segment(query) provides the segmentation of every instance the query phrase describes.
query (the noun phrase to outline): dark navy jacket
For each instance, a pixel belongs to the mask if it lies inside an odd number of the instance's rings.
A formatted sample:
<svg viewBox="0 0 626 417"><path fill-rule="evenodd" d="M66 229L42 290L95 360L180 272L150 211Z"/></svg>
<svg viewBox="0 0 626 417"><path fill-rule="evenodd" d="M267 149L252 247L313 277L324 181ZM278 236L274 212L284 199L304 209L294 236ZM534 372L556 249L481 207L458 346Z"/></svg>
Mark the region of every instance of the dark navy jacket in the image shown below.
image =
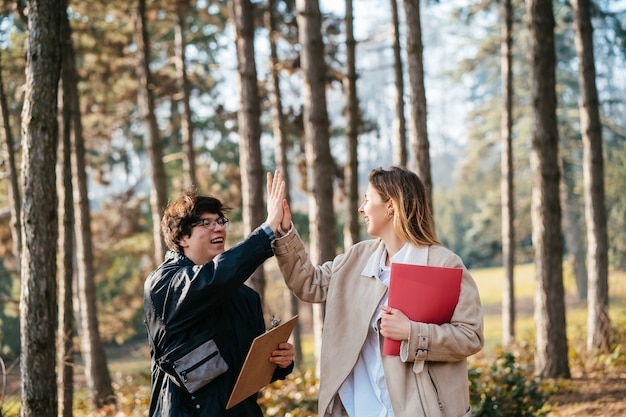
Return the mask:
<svg viewBox="0 0 626 417"><path fill-rule="evenodd" d="M263 416L255 394L229 410L225 407L253 339L266 330L259 295L243 283L264 261L273 255L270 236L261 228L256 228L245 241L219 255L212 261L204 265L196 265L183 255L169 250L164 262L147 277L144 287L144 307L148 329L155 343L157 352L166 354L176 347L198 337L213 338L228 366L229 370L192 395L181 389L156 365L153 351L151 368L152 386L149 416L154 417L215 417L219 416L248 417ZM293 369L293 365L284 369L277 367L273 380L284 378Z"/></svg>

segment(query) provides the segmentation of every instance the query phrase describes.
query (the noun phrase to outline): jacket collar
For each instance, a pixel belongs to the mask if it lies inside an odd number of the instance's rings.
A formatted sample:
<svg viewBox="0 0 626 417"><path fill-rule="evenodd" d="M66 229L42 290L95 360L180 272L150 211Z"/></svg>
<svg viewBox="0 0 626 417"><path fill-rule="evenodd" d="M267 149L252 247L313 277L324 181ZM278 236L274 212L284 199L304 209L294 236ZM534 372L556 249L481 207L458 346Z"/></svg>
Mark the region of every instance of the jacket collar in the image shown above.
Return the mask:
<svg viewBox="0 0 626 417"><path fill-rule="evenodd" d="M428 261L428 251L429 247L427 246L416 247L410 244L402 260L402 263L417 265L427 265ZM385 246L380 238L375 245L374 252L363 269L361 274L368 277L377 276L381 258L385 250Z"/></svg>
<svg viewBox="0 0 626 417"><path fill-rule="evenodd" d="M165 255L164 259L164 263L178 263L194 265L194 263L188 258L183 254L176 252L172 250L168 250Z"/></svg>

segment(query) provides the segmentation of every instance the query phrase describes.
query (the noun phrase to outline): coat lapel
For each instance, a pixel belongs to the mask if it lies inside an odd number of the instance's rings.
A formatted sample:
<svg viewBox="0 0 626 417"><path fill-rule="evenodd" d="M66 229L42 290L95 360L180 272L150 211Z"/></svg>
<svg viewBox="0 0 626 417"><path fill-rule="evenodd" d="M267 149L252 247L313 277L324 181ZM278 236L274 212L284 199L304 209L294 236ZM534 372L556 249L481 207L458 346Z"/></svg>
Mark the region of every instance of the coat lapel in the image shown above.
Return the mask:
<svg viewBox="0 0 626 417"><path fill-rule="evenodd" d="M416 247L410 244L409 243L408 248L402 261L403 263L417 265L427 265L429 252L427 246ZM368 277L377 276L381 257L385 248L385 247L380 240L374 252L363 269L361 274Z"/></svg>
<svg viewBox="0 0 626 417"><path fill-rule="evenodd" d="M381 240L379 240L377 245L374 251L367 261L367 263L360 274L367 277L377 277L378 275L380 263L380 259L385 249L385 247Z"/></svg>

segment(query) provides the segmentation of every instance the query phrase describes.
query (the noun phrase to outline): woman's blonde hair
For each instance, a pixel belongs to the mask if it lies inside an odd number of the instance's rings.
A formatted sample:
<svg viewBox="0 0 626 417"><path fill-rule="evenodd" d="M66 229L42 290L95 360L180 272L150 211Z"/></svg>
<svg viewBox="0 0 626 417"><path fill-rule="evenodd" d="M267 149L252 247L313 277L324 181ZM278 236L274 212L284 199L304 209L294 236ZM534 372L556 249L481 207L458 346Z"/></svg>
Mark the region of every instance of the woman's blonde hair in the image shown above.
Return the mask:
<svg viewBox="0 0 626 417"><path fill-rule="evenodd" d="M413 172L401 167L392 166L388 169L378 168L371 170L368 180L370 184L380 195L383 201L391 201L395 212L393 223L394 232L404 241L419 246L441 244L437 238L430 206L424 185L417 175Z"/></svg>

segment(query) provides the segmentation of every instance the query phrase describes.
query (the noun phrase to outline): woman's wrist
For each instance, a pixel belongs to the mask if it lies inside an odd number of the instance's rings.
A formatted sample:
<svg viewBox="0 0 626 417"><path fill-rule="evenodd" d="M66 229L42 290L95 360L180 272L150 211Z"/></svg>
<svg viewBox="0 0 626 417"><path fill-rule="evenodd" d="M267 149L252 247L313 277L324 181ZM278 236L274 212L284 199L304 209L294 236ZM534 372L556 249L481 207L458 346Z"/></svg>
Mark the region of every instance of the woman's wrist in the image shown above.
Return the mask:
<svg viewBox="0 0 626 417"><path fill-rule="evenodd" d="M290 222L289 228L288 230L284 230L282 227L282 223L278 224L277 238L283 238L289 235L294 229L294 227L293 222Z"/></svg>

